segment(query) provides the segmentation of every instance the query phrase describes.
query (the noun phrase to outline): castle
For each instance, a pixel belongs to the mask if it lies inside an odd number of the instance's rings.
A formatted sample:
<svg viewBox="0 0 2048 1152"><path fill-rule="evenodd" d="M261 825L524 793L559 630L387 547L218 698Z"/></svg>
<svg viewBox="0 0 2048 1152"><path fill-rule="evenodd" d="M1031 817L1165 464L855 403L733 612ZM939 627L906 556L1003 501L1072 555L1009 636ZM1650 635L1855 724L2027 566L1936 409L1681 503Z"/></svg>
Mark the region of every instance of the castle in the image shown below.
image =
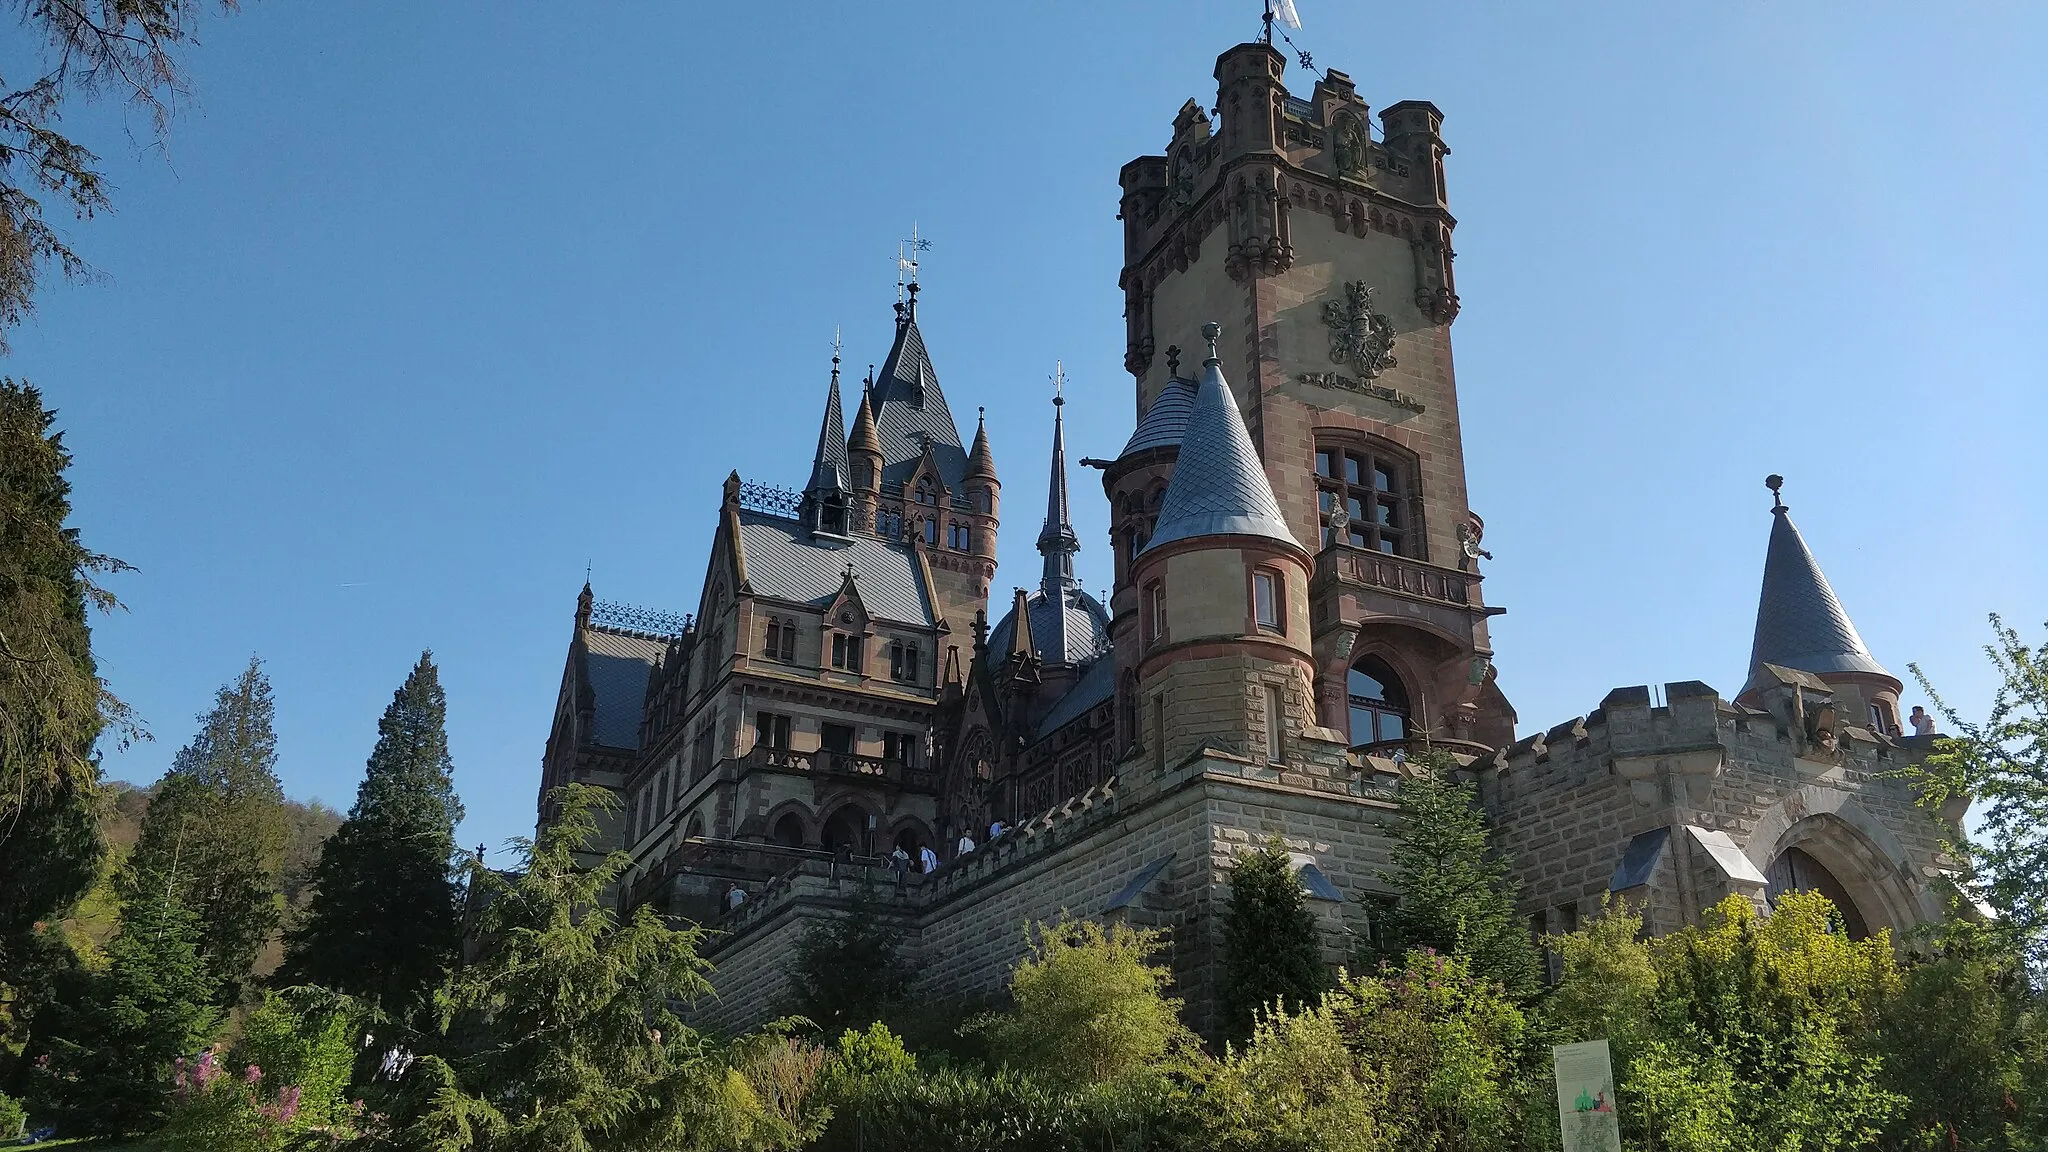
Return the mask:
<svg viewBox="0 0 2048 1152"><path fill-rule="evenodd" d="M1885 774L1925 750L1899 727L1899 682L1868 652L1781 503L1773 509L1749 677L1729 699L1699 681L1616 689L1586 715L1517 739L1515 712L1497 686L1483 587L1483 521L1469 508L1449 332L1458 312L1439 109L1410 100L1372 116L1347 76L1332 69L1303 97L1284 85L1282 53L1256 41L1219 57L1214 118L1192 99L1179 110L1164 154L1134 159L1120 172L1127 352L1136 412L1129 443L1097 467L1111 510L1114 583L1106 605L1078 586L1061 411L1056 397L1037 586L990 601L1004 492L984 426L964 444L919 326L917 284L899 295L890 352L860 388L850 425L835 356L812 470L800 491L726 479L697 611L689 619L602 605L583 587L543 766L541 793L575 781L619 794L602 846L632 855L618 901L717 926L711 1027L742 1028L779 1014L792 947L809 925L840 915L859 891L902 930L924 1001L994 994L1025 947L1024 923L1067 913L1172 929L1175 981L1197 1029L1212 1030L1229 868L1236 851L1278 835L1293 855L1333 964L1352 958L1396 893L1380 878L1410 749L1447 748L1466 766L1519 878L1532 931L1567 931L1611 893L1632 900L1656 932L1676 929L1731 892L1766 906L1782 890L1819 889L1837 901L1851 933L1904 928L1939 914L1942 823Z"/></svg>

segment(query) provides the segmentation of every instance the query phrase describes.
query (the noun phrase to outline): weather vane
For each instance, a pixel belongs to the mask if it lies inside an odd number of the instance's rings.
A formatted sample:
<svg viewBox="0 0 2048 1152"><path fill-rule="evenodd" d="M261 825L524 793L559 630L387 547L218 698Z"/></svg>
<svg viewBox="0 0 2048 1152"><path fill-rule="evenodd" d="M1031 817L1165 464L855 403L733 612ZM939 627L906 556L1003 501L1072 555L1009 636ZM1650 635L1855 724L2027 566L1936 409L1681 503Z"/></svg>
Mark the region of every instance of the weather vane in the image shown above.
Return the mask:
<svg viewBox="0 0 2048 1152"><path fill-rule="evenodd" d="M898 263L898 284L899 304L903 300L906 287L914 288L918 283L919 264L918 253L931 250L931 241L920 237L917 224L914 220L912 238L899 241Z"/></svg>
<svg viewBox="0 0 2048 1152"><path fill-rule="evenodd" d="M1054 375L1050 378L1055 385L1055 393L1054 404L1059 407L1064 405L1063 392L1064 380L1063 361L1056 359L1056 370Z"/></svg>

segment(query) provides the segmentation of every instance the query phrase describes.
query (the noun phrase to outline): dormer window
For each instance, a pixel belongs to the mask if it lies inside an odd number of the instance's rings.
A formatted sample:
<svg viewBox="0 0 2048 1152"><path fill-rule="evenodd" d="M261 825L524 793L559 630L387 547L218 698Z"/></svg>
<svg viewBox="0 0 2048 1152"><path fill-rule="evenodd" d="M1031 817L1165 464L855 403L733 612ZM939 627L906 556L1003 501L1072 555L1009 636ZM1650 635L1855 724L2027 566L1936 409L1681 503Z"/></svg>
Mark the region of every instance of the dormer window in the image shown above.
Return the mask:
<svg viewBox="0 0 2048 1152"><path fill-rule="evenodd" d="M789 662L795 659L796 625L793 619L771 616L768 620L763 655L769 658Z"/></svg>
<svg viewBox="0 0 2048 1152"><path fill-rule="evenodd" d="M936 490L929 479L923 479L918 482L914 491L914 499L916 503L930 507L936 507L938 503Z"/></svg>
<svg viewBox="0 0 2048 1152"><path fill-rule="evenodd" d="M919 648L913 643L895 641L890 644L890 670L891 678L899 682L912 683L918 682L920 658Z"/></svg>
<svg viewBox="0 0 2048 1152"><path fill-rule="evenodd" d="M861 636L842 633L835 633L832 638L832 651L831 666L836 669L856 673L862 670L861 647Z"/></svg>

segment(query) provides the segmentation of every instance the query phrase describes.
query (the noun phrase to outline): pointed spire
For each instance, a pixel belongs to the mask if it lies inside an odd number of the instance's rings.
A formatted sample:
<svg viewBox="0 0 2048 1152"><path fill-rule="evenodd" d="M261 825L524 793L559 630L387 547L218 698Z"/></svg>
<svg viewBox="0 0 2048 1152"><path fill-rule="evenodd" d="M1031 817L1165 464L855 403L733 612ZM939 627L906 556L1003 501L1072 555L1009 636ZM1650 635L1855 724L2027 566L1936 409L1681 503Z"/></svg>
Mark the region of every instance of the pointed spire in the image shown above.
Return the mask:
<svg viewBox="0 0 2048 1152"><path fill-rule="evenodd" d="M1023 659L1036 658L1037 653L1029 621L1027 592L1019 587L1015 590L1011 619L1016 622L1011 631L1008 656Z"/></svg>
<svg viewBox="0 0 2048 1152"><path fill-rule="evenodd" d="M1745 692L1769 682L1765 663L1827 677L1831 673L1862 673L1896 679L1871 655L1779 497L1783 477L1773 475L1766 481L1773 493L1773 516L1749 668L1749 680Z"/></svg>
<svg viewBox="0 0 2048 1152"><path fill-rule="evenodd" d="M849 493L846 426L843 415L839 382L839 357L835 349L826 404L811 475L804 490L800 518L814 531L844 533L847 497Z"/></svg>
<svg viewBox="0 0 2048 1152"><path fill-rule="evenodd" d="M983 478L995 482L997 478L986 432L985 407L978 410L977 430L967 460L965 476Z"/></svg>
<svg viewBox="0 0 2048 1152"><path fill-rule="evenodd" d="M1074 556L1081 546L1071 524L1063 436L1063 364L1058 364L1054 378L1055 394L1053 401L1055 413L1046 517L1036 544L1043 557L1041 588L1048 602L1065 606L1065 590L1078 587L1074 574Z"/></svg>
<svg viewBox="0 0 2048 1152"><path fill-rule="evenodd" d="M871 382L863 385L861 400L854 419L852 432L848 440L848 453L860 453L881 457L882 451L873 413Z"/></svg>
<svg viewBox="0 0 2048 1152"><path fill-rule="evenodd" d="M587 570L586 580L577 599L576 624L579 629L586 628L590 625L594 606L594 597Z"/></svg>
<svg viewBox="0 0 2048 1152"><path fill-rule="evenodd" d="M912 284L909 299L896 305L896 335L873 386L872 408L885 467L891 469L919 458L927 441L934 447L942 477L949 487L956 486L963 475L966 455L916 319L916 291ZM901 482L902 474L892 471L890 482Z"/></svg>
<svg viewBox="0 0 2048 1152"><path fill-rule="evenodd" d="M1202 329L1209 351L1187 419L1177 458L1146 552L1178 540L1214 535L1258 536L1301 547L1287 526L1233 396L1223 376L1216 350L1221 326L1211 322Z"/></svg>

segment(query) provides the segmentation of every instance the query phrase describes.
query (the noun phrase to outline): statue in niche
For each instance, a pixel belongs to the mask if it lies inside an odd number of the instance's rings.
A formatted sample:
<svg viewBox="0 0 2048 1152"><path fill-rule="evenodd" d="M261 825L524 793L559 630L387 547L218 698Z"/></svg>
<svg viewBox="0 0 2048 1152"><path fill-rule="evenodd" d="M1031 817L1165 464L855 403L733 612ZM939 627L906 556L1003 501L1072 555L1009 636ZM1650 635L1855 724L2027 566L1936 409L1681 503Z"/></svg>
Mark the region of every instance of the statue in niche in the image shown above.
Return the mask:
<svg viewBox="0 0 2048 1152"><path fill-rule="evenodd" d="M1367 151L1369 144L1365 131L1357 117L1347 114L1338 116L1332 132L1333 159L1337 173L1341 176L1357 177L1364 173L1367 163Z"/></svg>

